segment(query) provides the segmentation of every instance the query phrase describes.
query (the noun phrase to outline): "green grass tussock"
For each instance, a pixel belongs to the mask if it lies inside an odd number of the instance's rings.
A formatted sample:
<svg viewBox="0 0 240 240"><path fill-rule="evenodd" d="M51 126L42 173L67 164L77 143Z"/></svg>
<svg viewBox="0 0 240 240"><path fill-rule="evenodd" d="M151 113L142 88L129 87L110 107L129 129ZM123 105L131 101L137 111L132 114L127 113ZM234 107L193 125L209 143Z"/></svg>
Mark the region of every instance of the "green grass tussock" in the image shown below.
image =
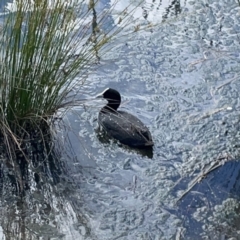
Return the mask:
<svg viewBox="0 0 240 240"><path fill-rule="evenodd" d="M14 10L9 11L5 11L3 26L0 31L0 42L1 46L0 57L0 133L8 147L13 142L19 148L21 145L21 140L26 133L49 125L49 120L59 108L63 107L65 99L76 85L79 89L83 84L88 72L99 59L99 53L120 30L120 28L111 27L104 31L101 26L112 9L102 12L99 17L95 9L97 1L90 0L88 6L84 5L85 1L77 0L64 1L62 0L37 0L33 1L19 0L12 4ZM125 27L129 16L125 9L121 19L121 23L125 21Z"/></svg>

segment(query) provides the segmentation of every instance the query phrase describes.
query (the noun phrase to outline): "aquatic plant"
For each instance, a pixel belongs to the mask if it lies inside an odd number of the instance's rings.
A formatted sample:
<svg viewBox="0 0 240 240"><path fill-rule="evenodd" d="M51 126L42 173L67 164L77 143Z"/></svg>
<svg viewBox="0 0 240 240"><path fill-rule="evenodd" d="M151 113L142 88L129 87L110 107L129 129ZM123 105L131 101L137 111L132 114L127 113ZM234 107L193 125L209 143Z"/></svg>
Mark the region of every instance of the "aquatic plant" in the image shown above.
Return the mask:
<svg viewBox="0 0 240 240"><path fill-rule="evenodd" d="M95 67L101 55L106 51L109 41L121 31L128 23L131 15L127 7L119 17L118 23L121 24L121 28L117 28L110 22L106 24L109 19L109 14L114 8L118 1L114 2L112 7L97 14L96 7L98 1L90 0L87 6L85 1L69 0L71 1L56 0L38 0L32 1L19 0L8 5L3 14L3 24L0 30L0 41L1 45L0 56L0 135L6 147L8 154L11 158L15 155L16 150L20 150L23 154L22 147L23 140L31 138L34 131L38 130L43 135L44 129L48 129L54 119L54 115L58 110L74 103L76 94L72 90L79 89L83 86L88 73L91 69Z"/></svg>

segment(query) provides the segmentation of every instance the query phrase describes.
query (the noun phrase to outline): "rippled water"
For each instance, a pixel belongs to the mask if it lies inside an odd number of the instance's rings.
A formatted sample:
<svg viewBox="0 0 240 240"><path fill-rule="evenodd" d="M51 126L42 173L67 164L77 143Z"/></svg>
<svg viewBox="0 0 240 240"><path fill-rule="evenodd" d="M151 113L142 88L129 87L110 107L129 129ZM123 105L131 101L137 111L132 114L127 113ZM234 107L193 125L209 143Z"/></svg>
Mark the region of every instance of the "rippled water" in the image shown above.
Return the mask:
<svg viewBox="0 0 240 240"><path fill-rule="evenodd" d="M114 142L104 143L97 138L97 114L105 102L89 101L84 108L80 106L73 109L65 118L65 127L58 130L68 152L60 157L61 166L55 163L50 164L51 173L44 173L51 179L43 178L41 188L32 187L27 200L28 209L20 200L10 196L6 202L2 204L1 212L8 215L9 225L26 227L25 239L35 239L39 236L51 239L99 239L103 240L122 239L224 239L239 239L239 161L239 92L240 86L239 77L240 65L239 52L240 48L239 31L240 22L238 5L234 0L226 1L211 0L207 3L203 1L179 1L182 8L177 17L171 17L151 29L137 32L134 36L117 40L112 44L112 48L101 60L96 72L90 75L85 86L79 93L79 99L93 96L107 87L117 88L121 93L123 98L122 108L139 117L149 128L152 133L155 144L152 159L134 150L123 147ZM204 169L218 160L227 162L208 174L184 195L190 184ZM165 5L160 2L146 2L145 9L149 9L149 16L145 21L151 21L158 9ZM8 225L2 221L2 235L6 234ZM19 204L12 208L11 202Z"/></svg>

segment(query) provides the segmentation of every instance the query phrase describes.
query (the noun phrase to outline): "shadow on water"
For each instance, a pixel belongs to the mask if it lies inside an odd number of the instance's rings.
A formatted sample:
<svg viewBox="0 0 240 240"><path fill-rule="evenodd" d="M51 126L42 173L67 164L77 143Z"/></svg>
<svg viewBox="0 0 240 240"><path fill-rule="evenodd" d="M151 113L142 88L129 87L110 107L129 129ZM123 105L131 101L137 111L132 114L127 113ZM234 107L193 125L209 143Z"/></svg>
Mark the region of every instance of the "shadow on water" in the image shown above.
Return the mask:
<svg viewBox="0 0 240 240"><path fill-rule="evenodd" d="M22 155L20 151L16 153L16 160L13 165L7 158L1 162L0 169L0 194L1 198L0 209L1 216L0 221L0 238L12 240L19 239L27 240L40 239L61 239L67 235L69 237L73 234L73 238L81 239L81 234L85 235L89 235L90 231L86 220L79 211L79 207L75 198L72 198L74 185L66 176L68 176L64 162L61 161L61 152L62 146L53 139L51 133L47 132L43 141L42 137L36 137L28 139L23 146L27 159ZM68 225L75 226L72 230Z"/></svg>
<svg viewBox="0 0 240 240"><path fill-rule="evenodd" d="M205 228L205 233L209 236L215 236L211 239L219 239L231 237L235 237L239 240L239 233L236 232L240 230L240 214L240 161L238 160L232 160L215 170L211 172L200 182L195 185L181 200L178 204L178 211L175 213L180 216L184 216L184 226L187 230L188 234L186 239L198 239L201 228ZM203 217L208 220L203 223L201 219ZM185 179L186 183L189 183L189 179Z"/></svg>

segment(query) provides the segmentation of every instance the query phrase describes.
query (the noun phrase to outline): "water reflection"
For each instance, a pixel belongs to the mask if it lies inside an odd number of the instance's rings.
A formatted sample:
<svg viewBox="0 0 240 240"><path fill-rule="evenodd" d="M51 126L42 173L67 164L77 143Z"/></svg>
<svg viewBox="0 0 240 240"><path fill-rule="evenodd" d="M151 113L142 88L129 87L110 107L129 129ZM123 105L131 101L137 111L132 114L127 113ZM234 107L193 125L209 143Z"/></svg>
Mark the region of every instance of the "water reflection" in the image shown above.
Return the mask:
<svg viewBox="0 0 240 240"><path fill-rule="evenodd" d="M166 13L164 14L163 15L163 20L166 20L169 16L173 15L176 16L180 14L181 12L181 6L180 2L182 1L178 0L173 0L166 9Z"/></svg>
<svg viewBox="0 0 240 240"><path fill-rule="evenodd" d="M179 15L186 6L187 4L187 0L178 0L164 1L160 0L158 1L154 0L150 1L151 0L146 0L142 7L143 11L142 15L144 18L145 19L151 21L149 22L154 22L159 21L157 22L164 21L169 18L175 16L175 17ZM153 19L153 15L155 15L155 19Z"/></svg>

